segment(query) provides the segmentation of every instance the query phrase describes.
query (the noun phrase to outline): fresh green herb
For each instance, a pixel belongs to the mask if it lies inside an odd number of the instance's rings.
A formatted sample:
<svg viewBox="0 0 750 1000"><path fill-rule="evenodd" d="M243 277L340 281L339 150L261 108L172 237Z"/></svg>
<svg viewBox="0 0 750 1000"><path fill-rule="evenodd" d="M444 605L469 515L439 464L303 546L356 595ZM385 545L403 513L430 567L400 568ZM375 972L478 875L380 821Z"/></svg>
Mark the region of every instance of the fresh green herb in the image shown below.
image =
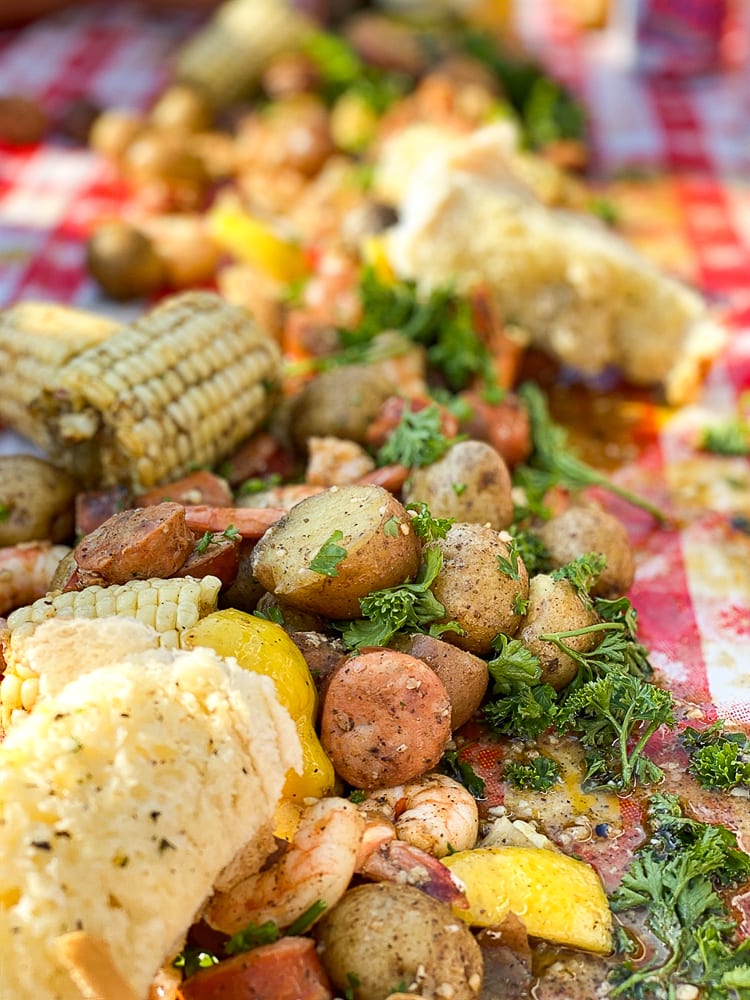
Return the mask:
<svg viewBox="0 0 750 1000"><path fill-rule="evenodd" d="M576 458L567 448L565 430L551 420L543 394L536 384L527 382L520 386L519 393L527 409L530 418L533 449L528 465L545 476L535 482L538 491L546 476L546 489L558 483L574 489L597 485L649 513L660 522L665 520L665 514L655 505L612 482L602 473Z"/></svg>
<svg viewBox="0 0 750 1000"><path fill-rule="evenodd" d="M600 553L589 552L579 556L563 566L554 569L550 574L553 580L568 579L587 608L592 606L590 591L601 573L606 566L606 558Z"/></svg>
<svg viewBox="0 0 750 1000"><path fill-rule="evenodd" d="M237 492L239 496L253 495L264 491L265 490L279 485L282 481L282 476L276 472L265 477L253 477L246 480L241 484Z"/></svg>
<svg viewBox="0 0 750 1000"><path fill-rule="evenodd" d="M407 339L425 346L429 364L442 374L449 389L455 392L465 387L474 376L481 376L489 386L495 383L491 352L476 332L470 302L447 288L437 288L427 297L419 297L416 283L405 281L381 281L374 269L368 266L360 275L359 293L362 309L362 320L356 328L339 330L339 337L344 348L367 343L383 330L399 330Z"/></svg>
<svg viewBox="0 0 750 1000"><path fill-rule="evenodd" d="M547 792L560 778L559 764L553 759L543 754L524 763L512 761L507 762L503 771L503 777L518 788Z"/></svg>
<svg viewBox="0 0 750 1000"><path fill-rule="evenodd" d="M11 509L9 505L5 503L0 503L0 522L4 522L10 518Z"/></svg>
<svg viewBox="0 0 750 1000"><path fill-rule="evenodd" d="M456 780L465 787L474 798L483 799L485 791L485 782L474 770L470 764L460 758L459 750L445 750L439 765L439 770Z"/></svg>
<svg viewBox="0 0 750 1000"><path fill-rule="evenodd" d="M442 457L454 442L443 434L441 413L437 404L432 404L418 411L406 407L398 424L385 443L379 450L376 457L379 465L399 464L409 467L419 467L433 463Z"/></svg>
<svg viewBox="0 0 750 1000"><path fill-rule="evenodd" d="M454 518L436 518L432 516L426 503L415 501L405 506L411 516L413 529L420 539L427 543L441 538L445 538L455 520Z"/></svg>
<svg viewBox="0 0 750 1000"><path fill-rule="evenodd" d="M459 497L465 492L467 488L467 484L463 483L453 483L452 488L456 496Z"/></svg>
<svg viewBox="0 0 750 1000"><path fill-rule="evenodd" d="M529 605L529 599L523 597L521 593L514 594L512 605L513 614L523 616L527 613Z"/></svg>
<svg viewBox="0 0 750 1000"><path fill-rule="evenodd" d="M588 210L608 225L615 226L618 222L618 212L616 207L610 200L603 197L595 197L588 202Z"/></svg>
<svg viewBox="0 0 750 1000"><path fill-rule="evenodd" d="M643 755L647 742L660 726L674 727L673 699L670 693L618 669L610 669L606 674L581 686L565 699L559 711L556 722L560 729L566 728L577 735L584 747L587 771L582 784L585 789L609 788L626 792L636 783L652 784L664 777L661 769Z"/></svg>
<svg viewBox="0 0 750 1000"><path fill-rule="evenodd" d="M564 653L571 657L579 666L579 680L583 682L603 675L612 669L618 669L640 678L648 678L653 672L647 651L630 630L630 623L617 616L611 605L615 603L595 600L594 609L602 620L581 628L539 635L540 640L553 643ZM598 634L601 638L592 649L579 650L566 641L574 637ZM600 612L600 608L614 616L608 621ZM621 599L628 604L627 599Z"/></svg>
<svg viewBox="0 0 750 1000"><path fill-rule="evenodd" d="M360 95L375 112L382 113L407 89L409 81L405 75L392 72L387 72L362 61L352 47L341 36L319 30L307 32L303 44L303 51L314 63L321 77L321 92L326 102L333 103L344 93L353 91Z"/></svg>
<svg viewBox="0 0 750 1000"><path fill-rule="evenodd" d="M318 919L326 909L327 905L324 900L319 899L309 907L287 927L284 933L289 936L298 936L304 934Z"/></svg>
<svg viewBox="0 0 750 1000"><path fill-rule="evenodd" d="M750 787L750 739L742 732L727 732L722 721L718 720L700 731L688 726L679 737L690 758L690 770L703 787L725 791L739 786Z"/></svg>
<svg viewBox="0 0 750 1000"><path fill-rule="evenodd" d="M355 992L360 984L360 978L353 972L347 972L346 976L348 984L344 992L344 1000L355 1000Z"/></svg>
<svg viewBox="0 0 750 1000"><path fill-rule="evenodd" d="M484 720L498 733L533 740L554 725L558 707L557 700L557 693L551 685L546 684L520 685L509 695L487 702L482 711Z"/></svg>
<svg viewBox="0 0 750 1000"><path fill-rule="evenodd" d="M730 456L745 456L750 455L750 423L740 419L736 419L723 422L704 429L701 436L700 443L701 449L710 452Z"/></svg>
<svg viewBox="0 0 750 1000"><path fill-rule="evenodd" d="M234 541L238 541L242 538L240 531L230 524L222 533L222 537Z"/></svg>
<svg viewBox="0 0 750 1000"><path fill-rule="evenodd" d="M744 1000L750 988L750 939L736 944L737 923L716 889L739 886L750 878L750 856L738 849L736 835L720 824L708 824L685 817L676 795L654 795L650 801L648 813L652 836L641 848L611 898L612 909L617 913L646 908L646 925L664 946L666 953L639 964L629 959L610 973L610 995L637 1000L674 1000L682 983L695 987L706 1000Z"/></svg>
<svg viewBox="0 0 750 1000"><path fill-rule="evenodd" d="M278 926L273 920L269 920L260 925L250 924L229 938L224 946L224 950L227 955L233 955L248 951L259 946L273 943L278 940L282 935Z"/></svg>
<svg viewBox="0 0 750 1000"><path fill-rule="evenodd" d="M516 541L511 535L511 540L505 544L508 550L508 556L497 556L497 562L500 572L515 581L520 581L519 553Z"/></svg>
<svg viewBox="0 0 750 1000"><path fill-rule="evenodd" d="M445 614L445 608L435 597L429 589L442 567L443 557L439 548L432 543L424 548L422 565L416 581L373 592L360 600L363 618L340 625L343 640L348 649L359 649L365 646L385 646L400 630L424 632L435 635L447 630L461 632L460 626L455 622L436 624Z"/></svg>
<svg viewBox="0 0 750 1000"><path fill-rule="evenodd" d="M264 611L259 610L256 608L253 612L253 616L266 620L271 621L284 627L285 621L281 608L277 605L268 605Z"/></svg>
<svg viewBox="0 0 750 1000"><path fill-rule="evenodd" d="M492 643L497 655L488 661L488 670L494 683L493 694L506 696L512 694L521 686L535 685L541 677L541 666L539 660L521 640L509 638L506 634L499 634Z"/></svg>
<svg viewBox="0 0 750 1000"><path fill-rule="evenodd" d="M195 551L197 554L201 554L205 553L214 540L214 533L207 530L196 544Z"/></svg>
<svg viewBox="0 0 750 1000"><path fill-rule="evenodd" d="M540 537L529 529L524 529L514 524L508 529L515 541L516 549L530 576L540 573L545 573L549 568L550 553Z"/></svg>
<svg viewBox="0 0 750 1000"><path fill-rule="evenodd" d="M349 800L355 804L361 803L365 800L367 796L366 792L362 789L353 789L349 795Z"/></svg>
<svg viewBox="0 0 750 1000"><path fill-rule="evenodd" d="M219 963L220 959L215 954L206 951L200 948L195 948L185 947L176 957L172 963L173 967L182 971L183 978L188 979L201 969L210 967Z"/></svg>
<svg viewBox="0 0 750 1000"><path fill-rule="evenodd" d="M400 532L400 520L394 515L388 519L384 526L384 534L391 537L397 537Z"/></svg>
<svg viewBox="0 0 750 1000"><path fill-rule="evenodd" d="M323 576L334 577L338 575L338 565L347 555L347 550L338 544L344 537L343 532L337 528L329 537L309 564L309 569Z"/></svg>

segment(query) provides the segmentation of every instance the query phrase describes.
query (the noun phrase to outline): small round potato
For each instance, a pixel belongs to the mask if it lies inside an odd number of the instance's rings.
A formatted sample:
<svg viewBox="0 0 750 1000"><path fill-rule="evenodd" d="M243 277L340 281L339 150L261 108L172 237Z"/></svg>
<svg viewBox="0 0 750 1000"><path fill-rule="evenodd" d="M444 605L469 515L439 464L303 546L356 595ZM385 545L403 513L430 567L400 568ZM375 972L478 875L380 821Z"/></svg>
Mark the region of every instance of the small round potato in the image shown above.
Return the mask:
<svg viewBox="0 0 750 1000"><path fill-rule="evenodd" d="M594 610L585 607L572 584L566 579L554 580L546 574L539 574L531 578L529 589L529 603L527 613L516 635L540 661L542 672L540 682L549 684L558 691L572 680L578 669L576 662L553 642L539 639L539 635L582 628L596 623L599 619ZM578 652L585 652L594 648L600 640L602 634L594 632L565 639L565 643Z"/></svg>
<svg viewBox="0 0 750 1000"><path fill-rule="evenodd" d="M391 787L417 778L436 767L451 736L451 706L445 687L434 672L422 660L391 649L372 649L342 662L331 676L326 689L320 720L321 741L337 772L348 783L359 788Z"/></svg>
<svg viewBox="0 0 750 1000"><path fill-rule="evenodd" d="M372 485L334 487L300 501L278 522L268 529L255 547L252 564L254 575L267 590L294 607L334 618L355 618L361 616L360 599L373 591L396 585L415 575L420 563L421 543L413 529L411 518L402 505L384 488Z"/></svg>
<svg viewBox="0 0 750 1000"><path fill-rule="evenodd" d="M0 457L0 546L10 546L29 541L51 540L56 543L65 541L72 535L74 520L74 503L78 485L72 476L48 462L32 455L20 454Z"/></svg>
<svg viewBox="0 0 750 1000"><path fill-rule="evenodd" d="M396 639L391 643L394 647L425 662L437 675L445 686L451 705L451 727L454 731L470 719L481 704L488 686L489 674L487 663L479 657L450 643L423 633L416 633Z"/></svg>
<svg viewBox="0 0 750 1000"><path fill-rule="evenodd" d="M206 131L213 124L213 111L208 101L197 89L185 83L175 83L165 89L151 109L149 116L150 124L159 129L171 129L191 133Z"/></svg>
<svg viewBox="0 0 750 1000"><path fill-rule="evenodd" d="M110 297L116 300L128 300L149 295L161 287L165 278L164 266L148 237L127 223L120 221L109 221L101 224L90 237L86 250L86 260L88 271Z"/></svg>
<svg viewBox="0 0 750 1000"><path fill-rule="evenodd" d="M412 470L403 491L404 503L423 502L428 504L432 515L436 517L450 517L462 523L489 524L495 531L509 527L513 519L513 505L510 476L506 463L495 449L481 441L469 440L455 443L440 460L423 467Z"/></svg>
<svg viewBox="0 0 750 1000"><path fill-rule="evenodd" d="M607 563L592 589L594 595L609 598L623 596L632 585L635 572L633 549L624 526L616 517L596 507L573 506L544 524L538 533L549 550L551 560L554 567L562 566L584 553L593 552L604 555Z"/></svg>
<svg viewBox="0 0 750 1000"><path fill-rule="evenodd" d="M127 109L111 108L102 112L95 120L89 133L89 144L91 148L105 157L117 163L121 161L130 145L145 129L145 121L143 116L138 112Z"/></svg>
<svg viewBox="0 0 750 1000"><path fill-rule="evenodd" d="M477 1000L483 982L483 962L480 947L468 927L453 915L448 906L411 886L386 883L369 883L350 889L333 909L318 922L314 932L320 943L320 958L340 996L350 989L355 1000L384 1000L406 982L409 996L449 997L453 1000Z"/></svg>
<svg viewBox="0 0 750 1000"><path fill-rule="evenodd" d="M299 448L305 449L308 438L330 436L354 440L361 444L366 444L368 430L384 401L396 391L395 386L383 378L376 366L360 365L348 365L321 374L306 384L294 403L290 421L294 441Z"/></svg>
<svg viewBox="0 0 750 1000"><path fill-rule="evenodd" d="M521 558L513 562L508 546L499 533L491 528L478 524L455 523L438 543L443 554L443 566L431 587L432 592L445 608L445 621L456 621L463 630L462 634L451 631L444 632L442 638L464 649L480 655L490 652L493 641L499 633L513 635L521 622L523 603L528 595L528 574Z"/></svg>

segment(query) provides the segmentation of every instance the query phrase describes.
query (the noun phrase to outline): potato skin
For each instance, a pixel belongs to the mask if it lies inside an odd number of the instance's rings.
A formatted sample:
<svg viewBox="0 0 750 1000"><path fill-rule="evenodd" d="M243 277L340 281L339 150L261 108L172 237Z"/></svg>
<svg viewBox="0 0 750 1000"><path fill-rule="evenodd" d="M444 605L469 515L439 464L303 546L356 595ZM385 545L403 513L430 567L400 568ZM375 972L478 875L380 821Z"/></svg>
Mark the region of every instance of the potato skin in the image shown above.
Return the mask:
<svg viewBox="0 0 750 1000"><path fill-rule="evenodd" d="M445 608L445 621L456 621L464 630L464 635L447 630L441 637L461 648L480 655L490 652L493 641L500 632L513 636L521 621L521 614L516 608L528 595L528 575L522 560L518 558L518 579L514 580L499 567L498 558L509 558L508 546L499 533L484 525L457 523L452 525L446 536L438 542L444 558L443 566L431 587L432 592Z"/></svg>
<svg viewBox="0 0 750 1000"><path fill-rule="evenodd" d="M417 573L421 554L421 543L412 526L411 518L399 501L383 488L369 485L333 487L297 503L287 515L269 529L255 546L252 563L254 575L266 589L293 607L334 618L355 618L361 615L359 600L370 592L395 585ZM335 575L325 575L308 568L315 557L337 530L343 534L336 544L347 551L335 568Z"/></svg>
<svg viewBox="0 0 750 1000"><path fill-rule="evenodd" d="M622 596L630 589L634 579L635 567L632 547L625 527L616 517L596 507L574 506L546 522L538 532L547 547L554 567L562 566L584 553L593 552L604 555L607 563L592 589L592 594L610 599Z"/></svg>
<svg viewBox="0 0 750 1000"><path fill-rule="evenodd" d="M75 496L79 486L71 475L48 462L32 455L20 454L0 457L0 508L8 513L0 518L0 546L12 546L22 542L48 539L56 543L66 541L73 533Z"/></svg>
<svg viewBox="0 0 750 1000"><path fill-rule="evenodd" d="M353 440L361 444L366 444L367 431L384 401L396 391L396 387L384 377L378 366L354 364L331 370L320 375L308 382L293 403L290 419L290 425L295 444L301 449L305 449L308 438L331 436Z"/></svg>
<svg viewBox="0 0 750 1000"><path fill-rule="evenodd" d="M542 670L540 683L548 683L558 691L572 680L578 669L576 662L552 642L539 640L539 636L548 633L578 629L595 623L599 620L593 609L586 609L569 580L555 580L545 574L539 574L531 578L529 589L529 603L527 612L516 635L539 659ZM592 650L600 642L601 633L590 633L566 639L566 643L574 649L581 652Z"/></svg>
<svg viewBox="0 0 750 1000"><path fill-rule="evenodd" d="M441 459L431 464L411 471L403 492L404 503L426 502L433 517L452 517L456 522L488 524L496 531L508 527L513 521L513 505L510 475L506 463L496 450L484 442L470 440L455 443Z"/></svg>
<svg viewBox="0 0 750 1000"><path fill-rule="evenodd" d="M404 981L409 987L409 995L430 997L449 996L454 1000L477 1000L483 979L483 961L479 945L469 929L452 914L449 907L411 886L382 883L369 883L350 889L336 906L317 923L315 933L320 943L320 957L335 988L341 991L352 989L353 978L357 977L353 992L354 1000L384 1000ZM418 983L415 993L410 987Z"/></svg>
<svg viewBox="0 0 750 1000"><path fill-rule="evenodd" d="M425 663L404 653L389 649L376 648L343 661L331 676L326 688L320 720L321 741L337 772L348 783L359 788L388 787L410 781L436 767L451 736L451 705L443 683Z"/></svg>
<svg viewBox="0 0 750 1000"><path fill-rule="evenodd" d="M442 640L423 633L415 633L409 636L399 637L391 644L396 648L423 661L435 672L445 686L451 705L451 727L454 731L470 719L481 704L488 686L489 672L485 661L469 652Z"/></svg>

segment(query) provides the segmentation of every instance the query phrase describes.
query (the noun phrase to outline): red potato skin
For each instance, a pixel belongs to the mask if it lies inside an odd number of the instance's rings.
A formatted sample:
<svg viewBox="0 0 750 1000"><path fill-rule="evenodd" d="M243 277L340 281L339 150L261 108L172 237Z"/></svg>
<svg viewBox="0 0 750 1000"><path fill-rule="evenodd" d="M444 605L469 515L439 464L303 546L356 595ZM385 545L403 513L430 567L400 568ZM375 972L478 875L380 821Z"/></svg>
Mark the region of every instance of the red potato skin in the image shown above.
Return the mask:
<svg viewBox="0 0 750 1000"><path fill-rule="evenodd" d="M126 510L116 514L93 532L83 538L74 551L79 577L84 586L95 583L123 584L133 579L166 578L174 576L195 548L195 536L185 521L185 507L176 503L164 503L151 507Z"/></svg>
<svg viewBox="0 0 750 1000"><path fill-rule="evenodd" d="M321 741L337 772L348 783L359 788L389 787L414 779L436 767L451 736L451 705L443 683L425 663L407 654L380 648L368 650L346 660L335 670L327 685L321 713Z"/></svg>
<svg viewBox="0 0 750 1000"><path fill-rule="evenodd" d="M198 972L183 983L181 989L183 1000L332 1000L333 994L328 978L315 950L315 943L311 938L285 937L277 941L227 959L212 967Z"/></svg>
<svg viewBox="0 0 750 1000"><path fill-rule="evenodd" d="M222 507L231 505L233 497L228 483L225 479L206 470L199 470L172 482L155 488L137 496L135 500L137 506L144 507L167 502L173 502L185 505L204 505Z"/></svg>

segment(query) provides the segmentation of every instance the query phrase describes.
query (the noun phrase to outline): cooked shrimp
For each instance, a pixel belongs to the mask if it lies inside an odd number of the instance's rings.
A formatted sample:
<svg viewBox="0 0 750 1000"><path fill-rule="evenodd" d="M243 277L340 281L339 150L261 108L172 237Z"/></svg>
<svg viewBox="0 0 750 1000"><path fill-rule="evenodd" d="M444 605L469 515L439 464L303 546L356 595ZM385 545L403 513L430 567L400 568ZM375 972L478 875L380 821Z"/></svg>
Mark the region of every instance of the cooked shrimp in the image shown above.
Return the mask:
<svg viewBox="0 0 750 1000"><path fill-rule="evenodd" d="M305 479L308 483L325 487L336 485L345 485L357 483L364 476L373 471L375 462L362 446L353 441L330 436L321 437L313 436L308 439L308 461Z"/></svg>
<svg viewBox="0 0 750 1000"><path fill-rule="evenodd" d="M373 791L359 806L367 814L379 813L395 823L396 838L423 850L437 859L451 852L474 848L478 834L478 812L476 800L462 785L447 775L431 773L413 782Z"/></svg>
<svg viewBox="0 0 750 1000"><path fill-rule="evenodd" d="M335 905L345 892L353 875L366 822L364 814L353 803L341 798L329 797L318 800L304 811L291 845L275 865L244 879L229 890L215 894L208 905L205 918L210 925L226 934L233 934L250 924L259 925L271 920L280 927L287 927L317 902L322 901L328 909Z"/></svg>
<svg viewBox="0 0 750 1000"><path fill-rule="evenodd" d="M444 902L464 908L468 906L464 889L456 880L450 870L436 858L420 848L396 839L392 839L378 847L366 860L358 870L359 874L374 881L410 885L420 889L428 895Z"/></svg>
<svg viewBox="0 0 750 1000"><path fill-rule="evenodd" d="M48 541L36 541L0 548L0 614L4 614L14 609L30 603L47 594L56 570L60 562L70 551L69 547L62 545L53 545Z"/></svg>

